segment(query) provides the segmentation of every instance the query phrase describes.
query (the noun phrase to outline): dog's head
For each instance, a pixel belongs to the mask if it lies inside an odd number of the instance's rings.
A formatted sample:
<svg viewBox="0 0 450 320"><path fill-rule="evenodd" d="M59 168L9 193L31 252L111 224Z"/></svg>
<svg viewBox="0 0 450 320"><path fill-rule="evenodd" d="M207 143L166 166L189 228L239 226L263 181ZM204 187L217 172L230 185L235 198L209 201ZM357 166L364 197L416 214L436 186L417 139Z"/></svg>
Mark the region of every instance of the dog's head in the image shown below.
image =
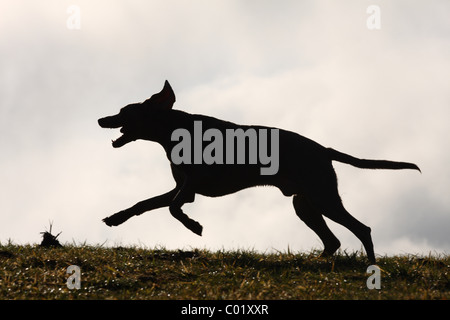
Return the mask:
<svg viewBox="0 0 450 320"><path fill-rule="evenodd" d="M148 99L141 103L130 104L122 108L118 114L102 118L97 121L102 128L121 128L122 136L112 142L113 148L118 148L130 142L140 139L146 139L145 134L151 131L148 121L149 117L155 116L155 119L160 113L171 109L175 101L175 95L168 81L165 81L164 86L160 93L155 94Z"/></svg>

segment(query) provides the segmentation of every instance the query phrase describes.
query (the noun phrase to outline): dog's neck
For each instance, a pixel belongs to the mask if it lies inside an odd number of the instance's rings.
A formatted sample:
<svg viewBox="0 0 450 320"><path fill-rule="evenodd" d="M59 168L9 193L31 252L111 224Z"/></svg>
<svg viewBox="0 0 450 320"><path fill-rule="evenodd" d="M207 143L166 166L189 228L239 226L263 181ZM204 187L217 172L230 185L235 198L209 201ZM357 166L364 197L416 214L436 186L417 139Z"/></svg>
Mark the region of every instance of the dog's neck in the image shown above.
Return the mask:
<svg viewBox="0 0 450 320"><path fill-rule="evenodd" d="M152 126L156 126L155 135L148 140L156 142L160 144L165 150L167 155L169 156L172 149L178 142L171 140L172 133L177 129L182 128L188 129L193 126L193 121L192 115L186 112L172 109L164 112L159 115L157 123L152 123Z"/></svg>

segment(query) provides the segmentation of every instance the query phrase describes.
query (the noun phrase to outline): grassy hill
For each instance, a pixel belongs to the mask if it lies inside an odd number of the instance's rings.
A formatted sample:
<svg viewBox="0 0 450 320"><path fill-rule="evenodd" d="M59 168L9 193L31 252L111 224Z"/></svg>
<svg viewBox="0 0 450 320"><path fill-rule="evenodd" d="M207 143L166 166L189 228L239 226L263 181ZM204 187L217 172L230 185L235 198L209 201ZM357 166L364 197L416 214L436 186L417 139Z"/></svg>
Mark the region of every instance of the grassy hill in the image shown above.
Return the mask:
<svg viewBox="0 0 450 320"><path fill-rule="evenodd" d="M363 254L342 252L330 259L319 258L316 253L291 253L263 254L250 251L225 251L211 252L206 250L176 251L127 247L105 248L101 247L68 245L58 248L45 248L35 245L0 244L0 299L206 299L210 300L223 299L385 299L450 299L450 256L408 256L378 257L378 265L381 270L381 289L367 289L366 281L371 274L366 273L368 262ZM78 265L81 271L81 289L67 288L67 268L71 265Z"/></svg>

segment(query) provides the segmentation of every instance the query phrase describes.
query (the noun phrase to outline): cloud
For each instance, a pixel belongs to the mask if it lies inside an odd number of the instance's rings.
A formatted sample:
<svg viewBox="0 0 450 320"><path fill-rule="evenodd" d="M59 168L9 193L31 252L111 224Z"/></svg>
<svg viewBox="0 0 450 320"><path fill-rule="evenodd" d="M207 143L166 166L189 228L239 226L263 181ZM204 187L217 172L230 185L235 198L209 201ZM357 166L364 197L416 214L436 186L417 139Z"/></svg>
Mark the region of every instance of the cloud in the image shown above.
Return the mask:
<svg viewBox="0 0 450 320"><path fill-rule="evenodd" d="M54 221L54 229L63 231L60 237L64 240L152 245L159 244L169 247L253 247L259 250L283 249L304 250L321 247L320 241L295 215L291 202L276 189L257 188L216 199L199 197L194 204L186 205L186 212L205 226L203 238L190 233L164 209L142 215L117 228L106 228L100 220L141 200L170 190L174 185L163 150L154 143L139 141L118 150L111 149L110 142L119 133L98 128L96 120L131 102L142 101L161 89L164 80L169 79L177 96L175 107L193 113L202 113L237 122L277 126L303 134L323 144L357 156L417 162L423 172L366 171L335 163L344 204L355 217L372 227L376 251L393 253L404 250L450 250L450 240L446 235L450 205L447 200L449 153L447 149L449 92L448 21L443 14L448 5L444 0L428 5L417 2L381 2L382 25L380 31L369 31L365 25L367 4L357 1L341 4L327 1L274 3L270 1L220 1L210 5L199 1L157 1L128 4L80 1L81 30L66 29L67 5L57 0L38 4L8 4L8 14L0 23L0 42L9 44L1 51L0 106L0 147L1 241L10 238L18 242L37 242L49 219ZM361 244L349 231L331 222L330 227L342 241L344 248L360 249Z"/></svg>

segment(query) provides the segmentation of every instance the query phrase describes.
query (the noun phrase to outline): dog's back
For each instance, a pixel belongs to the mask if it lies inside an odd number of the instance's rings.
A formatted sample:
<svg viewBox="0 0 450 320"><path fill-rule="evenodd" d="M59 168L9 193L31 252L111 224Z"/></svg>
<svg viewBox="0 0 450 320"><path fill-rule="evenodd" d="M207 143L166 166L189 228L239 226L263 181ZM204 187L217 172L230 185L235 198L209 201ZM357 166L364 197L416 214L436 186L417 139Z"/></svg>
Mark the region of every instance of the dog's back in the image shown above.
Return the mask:
<svg viewBox="0 0 450 320"><path fill-rule="evenodd" d="M196 193L208 196L220 196L232 193L245 188L261 185L270 185L278 187L286 196L295 194L298 190L302 180L314 179L313 172L320 171L320 166L331 164L331 160L326 157L327 149L314 141L292 132L272 127L253 125L242 125L208 116L196 114L191 114L177 110L171 110L167 123L162 124L169 129L167 134L181 128L187 130L190 137L198 140L199 136L211 129L217 130L225 138L230 135L227 132L240 130L245 133L254 132L258 142L256 148L252 145L251 139L246 135L243 150L238 150L238 141L234 135L233 161L209 164L203 163L194 163L194 159L187 163L174 164L171 155L172 150L178 141L173 142L165 148L167 156L175 170L182 172L195 180ZM277 145L278 171L271 175L262 175L260 171L261 167L267 166L267 163L262 163L258 157L256 163L249 163L251 152L258 154L261 148L267 148L268 153L275 153L275 150L270 150L273 145L269 143L268 139L264 139L260 136L275 132L275 129L278 134ZM240 151L245 154L245 163L238 163L236 154ZM222 158L227 160L230 150L224 146L221 151L223 152ZM202 141L202 153L213 141ZM194 141L191 145L191 154L193 158L197 147ZM196 132L195 123L201 123L201 132ZM222 141L222 144L231 143L230 141ZM267 146L261 146L262 139Z"/></svg>

